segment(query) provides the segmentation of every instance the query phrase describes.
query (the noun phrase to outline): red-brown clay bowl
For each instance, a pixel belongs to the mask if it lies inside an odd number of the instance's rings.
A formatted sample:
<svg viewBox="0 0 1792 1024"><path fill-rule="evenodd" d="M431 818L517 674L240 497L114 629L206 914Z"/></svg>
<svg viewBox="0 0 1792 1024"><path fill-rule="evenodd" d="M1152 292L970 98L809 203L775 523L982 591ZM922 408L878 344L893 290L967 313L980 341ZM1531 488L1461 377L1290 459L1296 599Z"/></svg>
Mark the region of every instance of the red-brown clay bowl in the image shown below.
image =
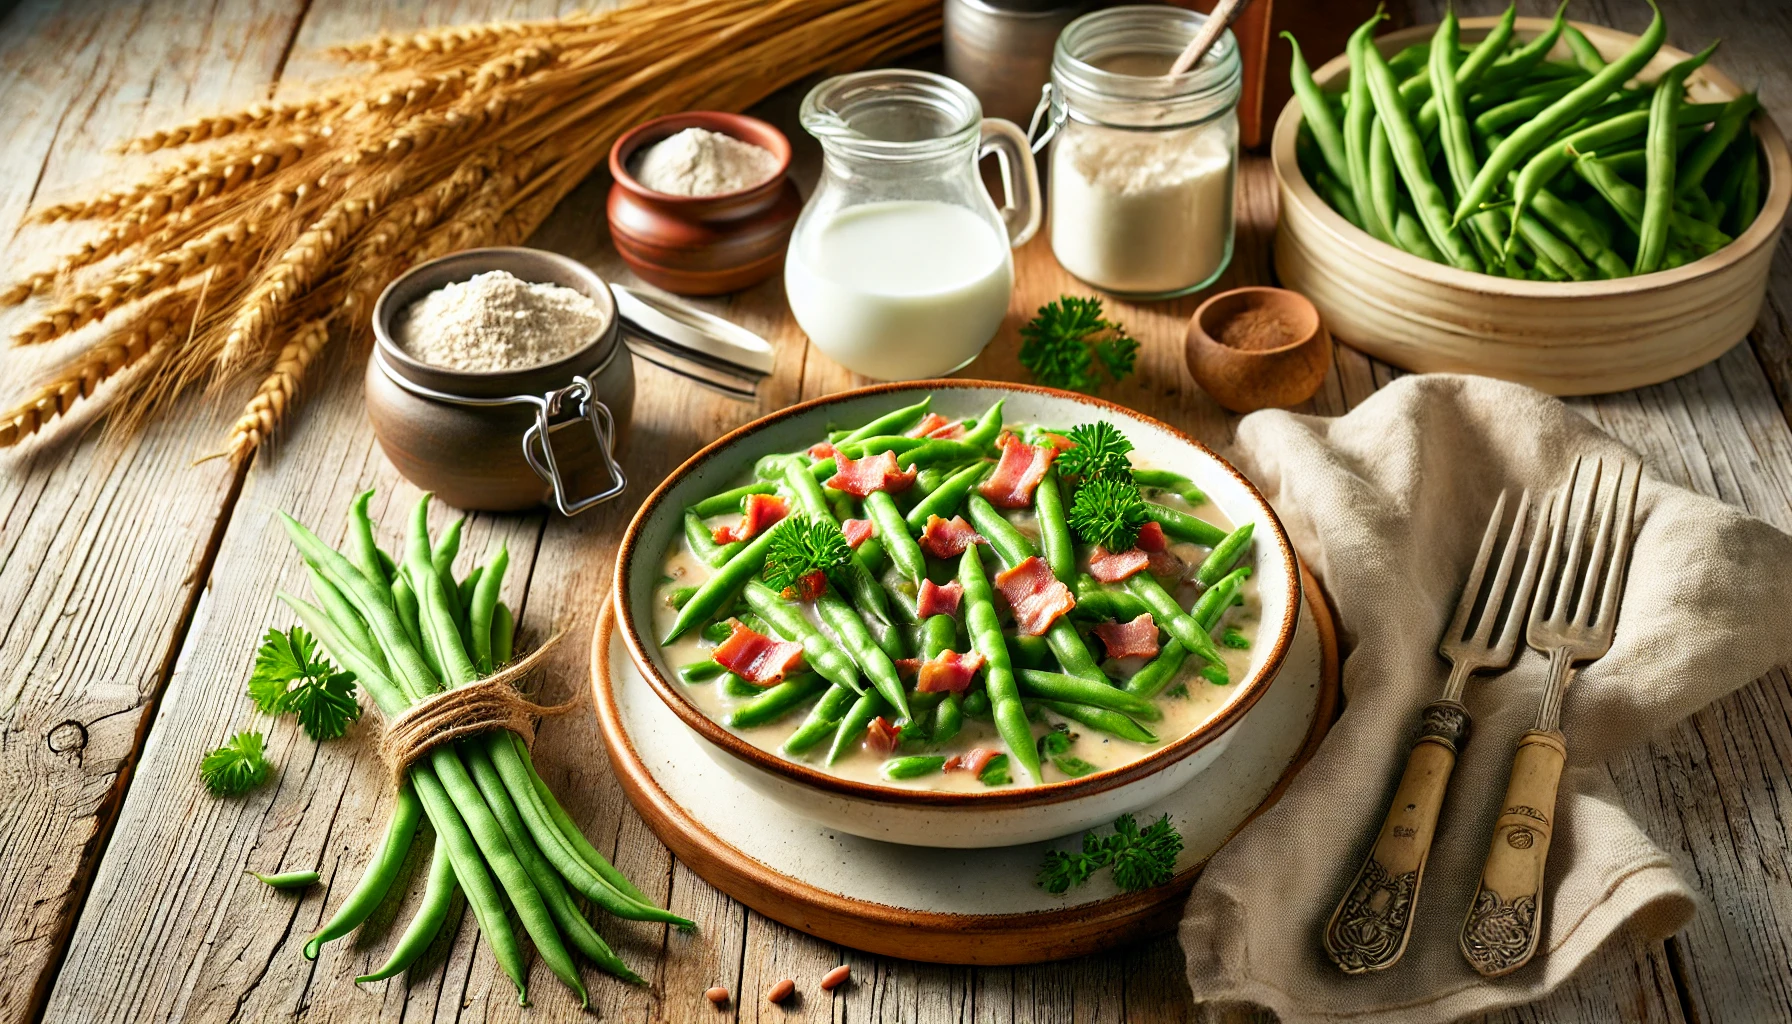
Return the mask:
<svg viewBox="0 0 1792 1024"><path fill-rule="evenodd" d="M883 384L820 398L773 413L718 439L685 462L649 495L633 518L619 549L613 584L619 631L631 657L665 705L704 741L701 745L722 766L765 795L830 828L879 840L923 846L973 848L1011 845L1069 834L1147 806L1192 781L1219 756L1237 724L1276 679L1294 635L1300 603L1299 569L1289 539L1269 503L1241 473L1199 442L1169 425L1100 399L1058 390L1005 383L952 379ZM1181 738L1166 740L1136 760L1072 780L952 793L847 780L759 747L710 717L688 696L652 631L664 556L682 535L684 507L751 478L754 465L764 455L803 449L836 425L863 423L930 394L934 410L950 418L980 415L998 399L1005 400L1005 417L1014 422L1074 424L1103 418L1127 433L1141 462L1187 475L1235 523L1254 522L1256 540L1251 553L1261 609L1261 625L1249 666L1201 723Z"/></svg>
<svg viewBox="0 0 1792 1024"><path fill-rule="evenodd" d="M1299 293L1279 288L1258 286L1233 289L1208 298L1192 315L1185 341L1187 366L1197 383L1225 408L1238 414L1265 408L1294 406L1307 400L1321 387L1332 361L1332 340L1313 304ZM1272 316L1286 328L1287 342L1267 348L1241 348L1220 341L1227 325L1243 317L1260 317Z"/></svg>
<svg viewBox="0 0 1792 1024"><path fill-rule="evenodd" d="M659 117L637 126L619 137L609 153L609 169L614 180L607 199L607 216L614 244L626 263L645 281L675 294L711 295L740 290L764 280L780 269L802 203L799 191L787 175L791 157L790 141L776 128L756 118L724 112L694 111ZM779 161L775 175L760 184L734 192L705 196L678 196L647 189L628 170L637 151L692 126L725 134L771 151Z"/></svg>

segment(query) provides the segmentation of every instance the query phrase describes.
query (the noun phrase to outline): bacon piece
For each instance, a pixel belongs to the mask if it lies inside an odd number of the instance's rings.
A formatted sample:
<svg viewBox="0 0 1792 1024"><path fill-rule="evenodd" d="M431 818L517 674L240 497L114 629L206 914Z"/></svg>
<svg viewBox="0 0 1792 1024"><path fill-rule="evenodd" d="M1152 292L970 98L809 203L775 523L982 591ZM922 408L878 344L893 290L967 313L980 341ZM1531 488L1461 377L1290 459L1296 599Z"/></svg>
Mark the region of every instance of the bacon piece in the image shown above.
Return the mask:
<svg viewBox="0 0 1792 1024"><path fill-rule="evenodd" d="M1152 575L1158 577L1169 577L1180 578L1186 569L1186 565L1181 558L1166 550L1149 554L1149 568Z"/></svg>
<svg viewBox="0 0 1792 1024"><path fill-rule="evenodd" d="M898 728L880 715L873 720L867 727L865 740L868 747L880 756L886 756L894 751L900 732Z"/></svg>
<svg viewBox="0 0 1792 1024"><path fill-rule="evenodd" d="M828 479L825 486L862 498L875 491L901 492L914 484L918 471L914 469L903 472L898 469L896 453L885 451L856 461L837 451L833 455L837 468L837 473Z"/></svg>
<svg viewBox="0 0 1792 1024"><path fill-rule="evenodd" d="M968 689L976 673L983 667L986 659L979 653L961 653L946 649L921 665L918 672L917 691L922 692L963 692Z"/></svg>
<svg viewBox="0 0 1792 1024"><path fill-rule="evenodd" d="M1038 433L1046 442L1062 451L1068 450L1077 446L1075 442L1063 435L1043 430Z"/></svg>
<svg viewBox="0 0 1792 1024"><path fill-rule="evenodd" d="M1046 633L1054 621L1074 607L1075 602L1068 587L1056 578L1043 559L1036 555L1026 559L1012 568L996 574L993 581L1013 610L1017 628L1024 633L1037 636Z"/></svg>
<svg viewBox="0 0 1792 1024"><path fill-rule="evenodd" d="M838 450L832 442L826 441L821 441L810 447L806 452L810 457L815 459L832 458L836 455Z"/></svg>
<svg viewBox="0 0 1792 1024"><path fill-rule="evenodd" d="M841 525L843 535L849 547L856 549L866 540L875 534L874 523L869 520L847 519Z"/></svg>
<svg viewBox="0 0 1792 1024"><path fill-rule="evenodd" d="M913 427L904 433L906 437L923 438L931 436L932 432L946 426L949 422L944 416L930 411Z"/></svg>
<svg viewBox="0 0 1792 1024"><path fill-rule="evenodd" d="M1026 508L1031 504L1032 494L1057 454L1056 447L1029 445L1012 435L1007 435L1002 444L1000 458L994 471L979 487L979 493L998 508Z"/></svg>
<svg viewBox="0 0 1792 1024"><path fill-rule="evenodd" d="M1155 521L1147 521L1140 529L1138 535L1137 546L1148 553L1158 553L1166 551L1168 546L1168 539L1161 525Z"/></svg>
<svg viewBox="0 0 1792 1024"><path fill-rule="evenodd" d="M1112 553L1097 545L1090 554L1088 561L1090 574L1097 580L1104 583L1120 582L1146 569L1153 556L1137 547L1122 552Z"/></svg>
<svg viewBox="0 0 1792 1024"><path fill-rule="evenodd" d="M949 422L937 427L925 435L930 439L955 440L963 438L968 432L961 420L954 422Z"/></svg>
<svg viewBox="0 0 1792 1024"><path fill-rule="evenodd" d="M718 664L756 686L768 687L780 681L803 660L803 645L767 637L736 621L731 635L713 650L712 657Z"/></svg>
<svg viewBox="0 0 1792 1024"><path fill-rule="evenodd" d="M785 518L789 510L785 500L775 495L753 494L747 496L741 522L734 526L721 526L712 530L712 537L717 544L725 544L751 539Z"/></svg>
<svg viewBox="0 0 1792 1024"><path fill-rule="evenodd" d="M923 661L918 658L903 658L892 660L901 678L914 678L918 673Z"/></svg>
<svg viewBox="0 0 1792 1024"><path fill-rule="evenodd" d="M1144 613L1127 623L1105 622L1096 624L1092 629L1100 639L1110 657L1154 657L1159 653L1158 630L1151 613Z"/></svg>
<svg viewBox="0 0 1792 1024"><path fill-rule="evenodd" d="M929 554L941 559L951 559L960 556L972 543L988 543L960 516L954 516L949 522L936 515L930 515L918 543Z"/></svg>
<svg viewBox="0 0 1792 1024"><path fill-rule="evenodd" d="M793 586L787 587L779 595L787 600L799 600L811 603L827 590L828 582L824 571L816 570L798 578Z"/></svg>
<svg viewBox="0 0 1792 1024"><path fill-rule="evenodd" d="M1000 752L995 750L979 747L962 754L952 756L946 761L943 770L948 772L957 771L968 771L974 774L980 774L983 770Z"/></svg>
<svg viewBox="0 0 1792 1024"><path fill-rule="evenodd" d="M962 585L955 581L944 585L938 585L929 580L924 579L919 590L917 600L917 616L923 619L935 615L956 616L963 592Z"/></svg>

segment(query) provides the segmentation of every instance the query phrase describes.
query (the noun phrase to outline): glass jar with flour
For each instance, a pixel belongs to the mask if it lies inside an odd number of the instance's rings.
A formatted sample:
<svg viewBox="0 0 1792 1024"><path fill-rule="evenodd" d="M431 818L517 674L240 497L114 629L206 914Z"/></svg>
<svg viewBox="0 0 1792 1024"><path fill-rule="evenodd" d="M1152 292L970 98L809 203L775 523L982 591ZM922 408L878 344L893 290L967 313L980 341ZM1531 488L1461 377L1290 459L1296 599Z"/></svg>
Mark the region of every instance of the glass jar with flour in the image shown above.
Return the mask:
<svg viewBox="0 0 1792 1024"><path fill-rule="evenodd" d="M794 318L820 350L853 371L878 379L913 379L943 375L973 360L992 338L1006 315L1013 279L1012 248L1034 235L1042 218L1037 173L1023 132L1011 122L983 118L977 98L958 82L924 71L893 69L855 73L825 80L802 103L800 122L823 146L822 177L796 224L786 259L785 286ZM976 173L980 156L999 154L1006 202L997 208Z"/></svg>
<svg viewBox="0 0 1792 1024"><path fill-rule="evenodd" d="M1232 256L1241 64L1235 37L1227 31L1197 66L1178 76L1164 74L1208 16L1168 5L1112 7L1083 16L1066 27L1055 45L1051 81L1034 120L1049 119L1043 142L1050 140L1050 235L1054 254L1065 270L1098 289L1129 297L1164 298L1199 290L1221 275Z"/></svg>

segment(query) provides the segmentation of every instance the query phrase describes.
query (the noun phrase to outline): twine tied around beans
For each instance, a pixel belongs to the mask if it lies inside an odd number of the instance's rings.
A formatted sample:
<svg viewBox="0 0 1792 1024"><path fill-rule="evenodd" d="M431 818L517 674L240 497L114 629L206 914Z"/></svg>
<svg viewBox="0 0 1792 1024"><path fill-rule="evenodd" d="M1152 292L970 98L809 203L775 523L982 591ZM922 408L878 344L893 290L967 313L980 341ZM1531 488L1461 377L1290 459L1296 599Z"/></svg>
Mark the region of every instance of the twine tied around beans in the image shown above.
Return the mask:
<svg viewBox="0 0 1792 1024"><path fill-rule="evenodd" d="M565 634L557 633L539 647L522 658L477 681L443 691L422 700L386 723L378 750L397 781L404 779L411 764L441 744L501 728L520 735L525 745L533 745L537 719L566 714L576 706L576 700L552 706L537 705L517 690L516 682L536 668Z"/></svg>

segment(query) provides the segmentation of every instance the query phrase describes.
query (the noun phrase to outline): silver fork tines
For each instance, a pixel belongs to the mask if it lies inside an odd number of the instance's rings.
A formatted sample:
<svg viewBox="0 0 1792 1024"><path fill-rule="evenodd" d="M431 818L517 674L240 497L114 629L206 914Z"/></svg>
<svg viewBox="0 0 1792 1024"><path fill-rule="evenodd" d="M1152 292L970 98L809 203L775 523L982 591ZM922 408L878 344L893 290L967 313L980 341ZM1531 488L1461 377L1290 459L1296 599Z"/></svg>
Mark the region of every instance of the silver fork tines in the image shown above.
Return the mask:
<svg viewBox="0 0 1792 1024"><path fill-rule="evenodd" d="M1469 674L1479 668L1503 667L1511 662L1536 582L1543 535L1549 524L1549 508L1536 518L1526 558L1515 587L1507 591L1533 504L1529 489L1522 492L1491 584L1484 590L1482 585L1496 545L1499 541L1508 495L1502 491L1491 515L1478 552L1449 627L1439 645L1439 653L1455 666L1444 692L1445 700L1459 700ZM1493 639L1496 625L1499 629L1498 639ZM1482 613L1473 616L1478 604Z"/></svg>

